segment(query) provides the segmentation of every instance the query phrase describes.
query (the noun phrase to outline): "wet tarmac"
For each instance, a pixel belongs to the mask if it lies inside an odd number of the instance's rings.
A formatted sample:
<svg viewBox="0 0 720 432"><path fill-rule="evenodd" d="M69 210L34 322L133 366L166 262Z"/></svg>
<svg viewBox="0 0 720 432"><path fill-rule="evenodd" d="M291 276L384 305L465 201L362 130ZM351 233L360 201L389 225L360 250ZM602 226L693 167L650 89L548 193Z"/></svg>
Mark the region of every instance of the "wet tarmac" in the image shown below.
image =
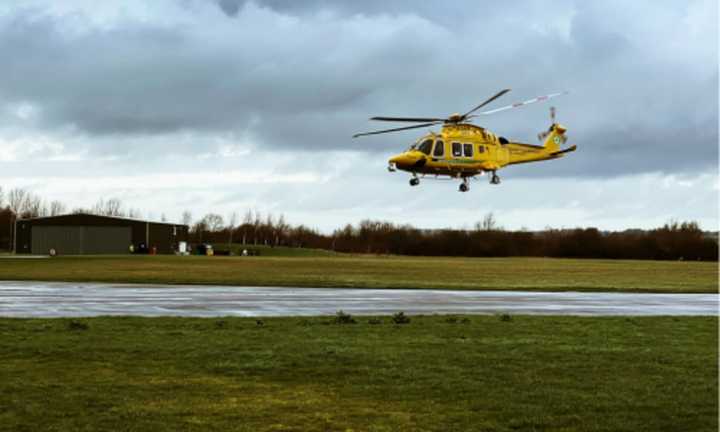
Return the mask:
<svg viewBox="0 0 720 432"><path fill-rule="evenodd" d="M302 316L335 314L339 310L358 315L389 314L401 311L410 314L492 314L499 313L522 314L583 315L718 315L718 294L678 294L476 291L298 288L107 284L103 283L16 282L0 282L0 317L69 317L111 315L214 317L219 316Z"/></svg>

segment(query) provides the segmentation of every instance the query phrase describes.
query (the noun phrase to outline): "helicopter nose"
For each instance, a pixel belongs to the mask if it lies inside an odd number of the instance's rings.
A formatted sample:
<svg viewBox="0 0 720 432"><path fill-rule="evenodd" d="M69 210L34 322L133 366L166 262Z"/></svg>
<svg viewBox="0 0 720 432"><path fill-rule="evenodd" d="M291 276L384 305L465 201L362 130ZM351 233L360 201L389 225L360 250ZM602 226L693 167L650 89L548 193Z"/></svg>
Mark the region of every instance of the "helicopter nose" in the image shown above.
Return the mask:
<svg viewBox="0 0 720 432"><path fill-rule="evenodd" d="M405 159L403 154L399 154L394 156L389 159L389 163L392 164L401 164L403 161Z"/></svg>
<svg viewBox="0 0 720 432"><path fill-rule="evenodd" d="M389 163L393 164L401 168L404 167L408 167L413 165L417 162L418 158L411 153L401 153L390 158Z"/></svg>

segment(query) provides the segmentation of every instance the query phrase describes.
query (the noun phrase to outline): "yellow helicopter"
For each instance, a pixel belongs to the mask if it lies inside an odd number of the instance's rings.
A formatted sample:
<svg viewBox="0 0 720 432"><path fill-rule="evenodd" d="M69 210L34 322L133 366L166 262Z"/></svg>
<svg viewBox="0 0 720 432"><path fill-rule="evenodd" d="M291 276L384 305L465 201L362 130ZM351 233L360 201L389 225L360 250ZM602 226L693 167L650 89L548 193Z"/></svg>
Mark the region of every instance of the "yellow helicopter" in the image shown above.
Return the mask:
<svg viewBox="0 0 720 432"><path fill-rule="evenodd" d="M419 174L423 176L446 176L462 180L458 190L466 193L469 189L469 179L490 172L490 184L500 184L500 179L496 172L501 168L508 165L541 161L560 158L566 153L576 150L576 145L561 150L561 145L566 142L566 128L555 121L555 108L551 107L551 125L547 131L538 135L539 140L544 141L542 146L509 141L505 137L497 136L486 129L469 123L468 120L481 115L487 115L550 99L567 93L554 93L495 109L474 114L481 108L507 93L511 89L505 89L464 114L455 113L446 118L373 117L369 120L400 122L419 122L423 124L355 134L353 138L364 136L394 132L443 124L440 134L431 132L418 140L406 151L389 159L388 171L393 172L398 169L411 172L410 186L417 186L420 181Z"/></svg>

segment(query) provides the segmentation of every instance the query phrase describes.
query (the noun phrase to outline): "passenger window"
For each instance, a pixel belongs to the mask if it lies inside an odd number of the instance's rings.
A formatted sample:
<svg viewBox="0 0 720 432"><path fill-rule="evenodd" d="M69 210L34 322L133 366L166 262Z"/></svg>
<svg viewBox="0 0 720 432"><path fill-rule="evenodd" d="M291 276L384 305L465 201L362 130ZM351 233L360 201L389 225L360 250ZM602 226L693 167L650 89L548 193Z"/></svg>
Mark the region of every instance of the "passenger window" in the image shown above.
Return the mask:
<svg viewBox="0 0 720 432"><path fill-rule="evenodd" d="M485 151L485 149L483 145L478 145L478 152L480 153L484 153Z"/></svg>
<svg viewBox="0 0 720 432"><path fill-rule="evenodd" d="M457 142L453 142L452 145L452 156L455 157L461 157L462 155L462 144Z"/></svg>
<svg viewBox="0 0 720 432"><path fill-rule="evenodd" d="M437 157L441 157L444 156L444 142L440 140L439 140L435 142L435 148L434 146L433 156Z"/></svg>
<svg viewBox="0 0 720 432"><path fill-rule="evenodd" d="M464 151L464 156L467 157L472 157L473 155L473 148L472 144L466 143L464 145L463 143Z"/></svg>
<svg viewBox="0 0 720 432"><path fill-rule="evenodd" d="M431 151L433 141L431 139L427 139L429 140L425 140L419 147L418 150L422 152L427 155L429 155Z"/></svg>

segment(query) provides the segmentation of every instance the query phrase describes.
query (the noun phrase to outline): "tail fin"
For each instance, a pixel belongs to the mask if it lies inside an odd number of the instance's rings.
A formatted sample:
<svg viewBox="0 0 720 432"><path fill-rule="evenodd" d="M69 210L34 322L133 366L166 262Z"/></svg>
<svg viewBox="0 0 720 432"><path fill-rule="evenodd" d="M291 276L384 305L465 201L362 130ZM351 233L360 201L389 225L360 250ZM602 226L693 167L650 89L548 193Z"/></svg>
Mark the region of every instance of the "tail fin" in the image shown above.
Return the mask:
<svg viewBox="0 0 720 432"><path fill-rule="evenodd" d="M550 127L544 138L545 138L543 145L548 151L552 153L560 151L560 147L567 139L565 133L567 129L561 125L557 123L553 123Z"/></svg>

